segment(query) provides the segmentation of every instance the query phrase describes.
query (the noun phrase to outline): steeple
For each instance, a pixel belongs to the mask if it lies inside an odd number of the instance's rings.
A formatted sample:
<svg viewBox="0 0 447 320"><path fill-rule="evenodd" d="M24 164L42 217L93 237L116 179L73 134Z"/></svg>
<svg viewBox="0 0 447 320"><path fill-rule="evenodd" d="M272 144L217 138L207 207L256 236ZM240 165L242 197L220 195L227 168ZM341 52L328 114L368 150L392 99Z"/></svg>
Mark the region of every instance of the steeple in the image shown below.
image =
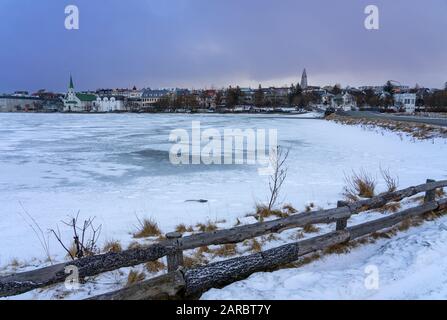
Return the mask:
<svg viewBox="0 0 447 320"><path fill-rule="evenodd" d="M308 85L308 82L306 69L305 68L302 75L301 84L301 88L303 89L307 89Z"/></svg>
<svg viewBox="0 0 447 320"><path fill-rule="evenodd" d="M70 73L70 80L69 89L73 90L74 88L72 76Z"/></svg>

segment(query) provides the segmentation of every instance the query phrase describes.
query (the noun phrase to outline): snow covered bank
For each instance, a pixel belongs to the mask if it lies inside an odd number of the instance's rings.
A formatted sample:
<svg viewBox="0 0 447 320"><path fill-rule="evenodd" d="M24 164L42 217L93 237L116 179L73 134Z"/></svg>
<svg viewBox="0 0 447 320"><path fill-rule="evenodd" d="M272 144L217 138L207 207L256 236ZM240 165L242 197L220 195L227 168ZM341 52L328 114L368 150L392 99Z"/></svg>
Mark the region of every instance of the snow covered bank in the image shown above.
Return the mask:
<svg viewBox="0 0 447 320"><path fill-rule="evenodd" d="M205 300L224 299L245 299L249 300L266 299L418 299L447 299L447 221L447 216L435 221L427 222L422 226L400 233L391 239L383 240L354 249L348 254L326 256L319 260L297 269L290 269L269 273L257 273L246 280L231 285L221 290L212 289L201 298ZM370 274L371 267L376 268L378 272L379 285L378 289L365 286L365 282Z"/></svg>

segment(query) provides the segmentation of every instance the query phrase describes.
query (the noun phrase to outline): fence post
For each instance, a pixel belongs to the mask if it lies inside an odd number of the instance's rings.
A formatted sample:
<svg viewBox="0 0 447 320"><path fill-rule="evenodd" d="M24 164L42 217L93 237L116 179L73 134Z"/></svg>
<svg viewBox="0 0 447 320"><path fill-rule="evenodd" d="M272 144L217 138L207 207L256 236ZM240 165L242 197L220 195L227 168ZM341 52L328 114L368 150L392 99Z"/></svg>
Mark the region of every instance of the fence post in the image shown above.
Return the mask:
<svg viewBox="0 0 447 320"><path fill-rule="evenodd" d="M434 189L426 192L424 200L424 203L432 202L436 200L436 189ZM436 180L428 179L427 182L427 184L436 182Z"/></svg>
<svg viewBox="0 0 447 320"><path fill-rule="evenodd" d="M182 250L176 250L174 253L167 255L167 258L168 272L178 271L177 270L184 265L183 253ZM175 246L178 247L179 241L182 237L182 234L177 232L174 232L166 234L166 238L169 240L175 240Z"/></svg>
<svg viewBox="0 0 447 320"><path fill-rule="evenodd" d="M336 231L341 231L345 229L346 229L348 220L348 218L344 218L336 221ZM338 201L337 206L338 208L343 207L347 207L349 203L345 201Z"/></svg>

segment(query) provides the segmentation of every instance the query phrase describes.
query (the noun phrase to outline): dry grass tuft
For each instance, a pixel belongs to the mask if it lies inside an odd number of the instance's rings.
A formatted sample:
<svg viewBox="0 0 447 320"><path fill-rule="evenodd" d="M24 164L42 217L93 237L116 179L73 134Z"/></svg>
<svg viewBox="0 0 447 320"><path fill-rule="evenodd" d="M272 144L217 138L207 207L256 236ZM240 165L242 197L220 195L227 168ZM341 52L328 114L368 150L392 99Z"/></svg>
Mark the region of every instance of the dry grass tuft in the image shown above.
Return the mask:
<svg viewBox="0 0 447 320"><path fill-rule="evenodd" d="M218 230L218 226L210 221L209 221L205 224L200 223L196 226L200 232L212 232Z"/></svg>
<svg viewBox="0 0 447 320"><path fill-rule="evenodd" d="M66 257L72 259L72 257L76 257L78 253L77 247L75 243L76 242L72 242L71 246L68 249L69 253L68 251Z"/></svg>
<svg viewBox="0 0 447 320"><path fill-rule="evenodd" d="M211 253L211 249L207 246L202 246L204 247L201 247L198 249L198 253L202 255L205 253Z"/></svg>
<svg viewBox="0 0 447 320"><path fill-rule="evenodd" d="M193 255L195 256L185 256L184 259L184 267L188 269L193 268L199 266L207 265L208 261L200 250L200 249Z"/></svg>
<svg viewBox="0 0 447 320"><path fill-rule="evenodd" d="M321 230L317 227L313 225L310 224L303 227L303 232L306 233L316 233L320 231Z"/></svg>
<svg viewBox="0 0 447 320"><path fill-rule="evenodd" d="M111 252L116 253L122 252L122 247L119 241L112 240L107 242L106 242L103 249L103 252L107 253Z"/></svg>
<svg viewBox="0 0 447 320"><path fill-rule="evenodd" d="M266 242L270 242L279 240L279 239L276 235L272 233L273 234L270 234L265 237L264 238L264 243Z"/></svg>
<svg viewBox="0 0 447 320"><path fill-rule="evenodd" d="M256 211L255 216L257 220L262 222L265 218L276 217L281 218L285 218L289 216L289 214L280 210L269 210L268 206L258 204L255 208Z"/></svg>
<svg viewBox="0 0 447 320"><path fill-rule="evenodd" d="M143 247L139 242L135 241L131 242L128 246L129 251L130 250L135 249L141 249Z"/></svg>
<svg viewBox="0 0 447 320"><path fill-rule="evenodd" d="M303 231L297 231L291 238L294 240L300 240L306 237L305 236L305 235Z"/></svg>
<svg viewBox="0 0 447 320"><path fill-rule="evenodd" d="M297 268L305 265L317 260L321 258L321 254L317 253L310 255L304 257L296 262L295 263L295 267Z"/></svg>
<svg viewBox="0 0 447 320"><path fill-rule="evenodd" d="M435 192L436 198L438 199L443 198L446 194L445 190L442 187L441 189L437 189Z"/></svg>
<svg viewBox="0 0 447 320"><path fill-rule="evenodd" d="M387 192L393 192L397 191L399 183L399 178L397 177L392 176L389 170L388 169L386 170L381 169L381 174L387 186Z"/></svg>
<svg viewBox="0 0 447 320"><path fill-rule="evenodd" d="M181 224L176 227L175 231L179 233L186 233L190 232L188 233L194 232L194 230L192 226L187 227L185 224Z"/></svg>
<svg viewBox="0 0 447 320"><path fill-rule="evenodd" d="M12 268L16 268L20 267L21 263L20 262L17 258L14 258L14 260L13 258L9 264L9 266L14 267Z"/></svg>
<svg viewBox="0 0 447 320"><path fill-rule="evenodd" d="M143 238L156 237L161 235L161 231L159 228L157 223L151 219L144 219L143 221L139 221L139 225L137 230L134 234L134 238L139 239Z"/></svg>
<svg viewBox="0 0 447 320"><path fill-rule="evenodd" d="M297 210L290 204L287 204L283 206L282 210L283 212L288 214L289 216L297 213L299 211Z"/></svg>
<svg viewBox="0 0 447 320"><path fill-rule="evenodd" d="M343 244L339 244L332 246L328 248L323 252L326 254L345 254L350 252L351 250L350 245L349 243L345 243Z"/></svg>
<svg viewBox="0 0 447 320"><path fill-rule="evenodd" d="M147 271L151 273L156 273L165 270L166 268L165 264L159 260L155 260L157 261L151 261L145 264L145 267Z"/></svg>
<svg viewBox="0 0 447 320"><path fill-rule="evenodd" d="M401 222L397 227L400 232L406 231L408 230L412 227L413 223L412 219L408 218Z"/></svg>
<svg viewBox="0 0 447 320"><path fill-rule="evenodd" d="M138 272L133 270L129 273L126 286L128 287L132 285L142 281L145 279L145 274L142 272Z"/></svg>
<svg viewBox="0 0 447 320"><path fill-rule="evenodd" d="M252 239L249 243L248 246L250 251L256 253L258 253L262 251L262 247L261 243L257 240L256 239Z"/></svg>
<svg viewBox="0 0 447 320"><path fill-rule="evenodd" d="M401 204L398 202L392 202L388 203L382 207L376 210L379 212L383 214L388 213L394 213L398 212L401 208Z"/></svg>
<svg viewBox="0 0 447 320"><path fill-rule="evenodd" d="M353 172L352 176L348 177L345 177L345 181L346 185L344 189L343 195L347 201L354 202L359 200L359 198L371 198L375 196L376 180L365 171L361 170L359 173Z"/></svg>
<svg viewBox="0 0 447 320"><path fill-rule="evenodd" d="M314 208L315 210L315 204L313 203L309 203L311 204L306 205L305 210L308 214L309 212L313 211Z"/></svg>
<svg viewBox="0 0 447 320"><path fill-rule="evenodd" d="M216 256L222 257L226 257L233 256L237 254L237 248L236 244L226 244L219 247L219 248L213 251Z"/></svg>

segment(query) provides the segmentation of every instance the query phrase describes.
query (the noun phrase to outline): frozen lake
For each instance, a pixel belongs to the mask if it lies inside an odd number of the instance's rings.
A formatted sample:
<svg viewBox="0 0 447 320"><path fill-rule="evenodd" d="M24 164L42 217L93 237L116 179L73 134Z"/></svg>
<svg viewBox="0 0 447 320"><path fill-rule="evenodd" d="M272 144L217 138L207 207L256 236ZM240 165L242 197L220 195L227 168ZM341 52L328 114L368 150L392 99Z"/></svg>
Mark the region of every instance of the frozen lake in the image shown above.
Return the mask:
<svg viewBox="0 0 447 320"><path fill-rule="evenodd" d="M281 199L301 209L311 201L322 207L334 206L343 188L345 175L354 170L364 169L380 177L380 166L399 176L401 187L423 183L427 178L442 179L447 177L447 145L445 140L429 141L417 141L388 132L367 131L359 127L344 126L323 120L297 119L285 116L215 115L133 115L0 114L0 267L14 258L25 259L44 256L43 252L29 225L23 220L24 210L34 217L43 230L54 228L60 221L80 211L82 217L95 216L103 226L102 241L119 238L125 244L131 241L130 234L137 222L137 217L153 217L165 232L171 231L180 223L190 224L225 219L230 226L240 217L252 212L256 202L265 200L268 188L267 178L259 175L256 166L243 165L211 166L201 165L175 166L170 163L168 152L172 145L168 140L171 129L191 129L191 121L201 121L202 128L278 129L280 144L291 149L288 161L289 173ZM51 245L52 254L63 253L54 240ZM209 203L184 202L191 199L207 199Z"/></svg>

